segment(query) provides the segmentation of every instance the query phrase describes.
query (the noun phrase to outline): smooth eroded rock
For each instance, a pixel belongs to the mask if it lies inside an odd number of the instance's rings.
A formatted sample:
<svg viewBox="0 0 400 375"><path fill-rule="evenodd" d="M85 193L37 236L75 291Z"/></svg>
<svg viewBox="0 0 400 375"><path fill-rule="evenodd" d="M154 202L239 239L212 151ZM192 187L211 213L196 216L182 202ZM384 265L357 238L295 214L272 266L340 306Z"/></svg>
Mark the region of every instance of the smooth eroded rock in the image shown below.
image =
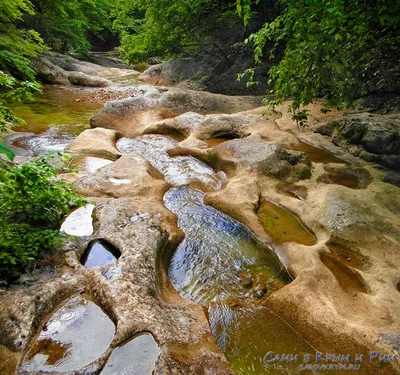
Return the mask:
<svg viewBox="0 0 400 375"><path fill-rule="evenodd" d="M288 151L283 149L281 145L277 143L264 141L258 136L251 136L243 139L236 139L229 141L223 143L214 148L215 156L221 165L232 163L241 166L247 170L252 170L256 171L261 175L267 175L282 179L286 179L290 178L294 180L309 178L311 174L311 164L306 155L300 152Z"/></svg>
<svg viewBox="0 0 400 375"><path fill-rule="evenodd" d="M173 88L165 90L147 86L143 86L143 93L137 96L107 103L102 109L91 118L90 123L93 128L102 127L117 130L127 137L138 135L138 129L143 125L173 117L186 112L194 112L202 114L219 113L223 113L227 114L255 108L262 105L261 97L233 97L205 92Z"/></svg>
<svg viewBox="0 0 400 375"><path fill-rule="evenodd" d="M76 153L108 158L113 159L117 159L121 153L116 149L115 144L120 134L112 130L100 128L95 129L88 129L82 132L67 148L67 150Z"/></svg>

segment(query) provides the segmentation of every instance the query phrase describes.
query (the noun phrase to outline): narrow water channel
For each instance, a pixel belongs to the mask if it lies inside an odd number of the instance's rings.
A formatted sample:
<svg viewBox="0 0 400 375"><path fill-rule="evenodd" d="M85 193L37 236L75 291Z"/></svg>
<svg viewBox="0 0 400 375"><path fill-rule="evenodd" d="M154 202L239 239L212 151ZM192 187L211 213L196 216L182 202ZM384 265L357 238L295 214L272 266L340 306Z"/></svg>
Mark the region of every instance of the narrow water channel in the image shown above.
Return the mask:
<svg viewBox="0 0 400 375"><path fill-rule="evenodd" d="M311 353L316 351L296 330L269 309L268 297L294 280L275 252L259 240L246 226L212 207L204 204L204 190L220 190L226 178L225 173L214 171L210 166L191 156L170 157L167 152L179 143L171 137L155 134L138 137L134 139L121 138L116 145L122 153L140 155L152 164L172 187L164 196L164 205L177 216L179 228L184 232L185 237L172 255L168 272L172 285L181 296L202 305L217 343L225 354L236 374L291 374L291 366L286 364L284 368L275 363L268 363L268 353ZM9 143L17 150L37 154L50 150L55 144L60 150L87 126L89 116L97 110L100 105L84 101L78 96L60 88L46 87L44 97L37 103L16 108L18 114L27 119L27 125L20 129L21 133L10 136ZM63 223L62 230L73 235L90 235L93 231L91 217L93 206L88 206L76 211ZM102 166L95 160L75 160L76 167L93 171ZM33 352L25 366L41 367ZM81 233L76 225L76 220L81 220L82 215L88 220ZM60 130L64 129L65 137L61 136ZM56 135L47 137L52 131Z"/></svg>
<svg viewBox="0 0 400 375"><path fill-rule="evenodd" d="M172 256L168 272L171 283L180 295L202 305L206 311L211 330L219 346L226 356L236 374L262 374L291 373L298 367L296 363L281 365L274 363L268 363L268 352L305 354L315 352L314 348L292 327L268 308L268 297L294 280L274 251L261 242L246 226L212 207L204 204L204 192L197 187L200 180L205 188L219 190L225 177L200 161L192 157L170 157L167 151L175 147L177 142L168 136L158 135L147 135L131 139L123 138L116 144L121 152L138 154L149 161L173 187L164 194L164 205L177 216L179 228L185 233L185 238L179 245Z"/></svg>

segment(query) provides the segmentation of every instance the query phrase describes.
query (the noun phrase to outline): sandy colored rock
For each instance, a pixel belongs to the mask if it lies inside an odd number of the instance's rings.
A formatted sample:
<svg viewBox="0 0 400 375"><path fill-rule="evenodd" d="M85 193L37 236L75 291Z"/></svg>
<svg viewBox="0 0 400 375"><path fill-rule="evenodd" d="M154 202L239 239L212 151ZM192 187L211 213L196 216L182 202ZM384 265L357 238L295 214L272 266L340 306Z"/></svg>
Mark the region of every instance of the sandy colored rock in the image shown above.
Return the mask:
<svg viewBox="0 0 400 375"><path fill-rule="evenodd" d="M192 112L188 112L173 118L163 120L143 126L138 131L144 134L151 133L176 134L185 137L191 136L201 140L207 140L215 138L227 139L242 138L251 135L258 135L265 139L288 144L296 142L296 138L287 132L282 132L270 116L264 117L258 113L250 114L216 114L204 115Z"/></svg>
<svg viewBox="0 0 400 375"><path fill-rule="evenodd" d="M94 173L81 178L75 182L75 188L78 193L88 196L99 197L117 197L162 196L163 192L167 189L167 185L164 181L149 163L141 157L132 155L124 155L119 159L111 164L101 168Z"/></svg>
<svg viewBox="0 0 400 375"><path fill-rule="evenodd" d="M72 153L76 153L108 158L115 159L119 157L120 153L115 146L115 144L120 134L112 130L99 128L97 129L89 129L82 132L66 149Z"/></svg>
<svg viewBox="0 0 400 375"><path fill-rule="evenodd" d="M202 114L213 113L233 113L241 110L254 108L260 106L261 102L261 97L232 97L204 92L172 88L166 89L149 88L148 86L143 86L143 94L135 97L107 103L102 110L93 116L90 121L92 127L102 127L117 130L127 137L131 137L138 134L137 130L140 126L172 117L190 111Z"/></svg>
<svg viewBox="0 0 400 375"><path fill-rule="evenodd" d="M98 59L94 58L93 61L99 62L100 64L76 59L72 57L55 52L46 51L39 56L33 59L33 63L37 71L39 79L45 83L60 84L64 85L71 84L80 86L97 87L104 87L110 84L107 78L121 77L126 75L139 74L139 72L130 69L121 63L114 62L109 58L104 57Z"/></svg>
<svg viewBox="0 0 400 375"><path fill-rule="evenodd" d="M68 76L68 78L69 82L76 86L97 87L105 87L110 85L111 83L110 81L104 78L91 76L82 72L70 72Z"/></svg>
<svg viewBox="0 0 400 375"><path fill-rule="evenodd" d="M242 139L236 139L225 142L214 148L215 156L221 165L227 165L231 164L238 165L242 170L255 171L261 175L268 175L282 179L286 179L290 178L294 180L309 178L311 174L311 165L306 155L300 152L294 152L283 149L281 145L277 143L264 141L258 136L252 136Z"/></svg>
<svg viewBox="0 0 400 375"><path fill-rule="evenodd" d="M59 251L66 251L64 263L68 265L68 271L39 277L31 282L29 288L14 288L3 292L0 310L0 321L2 325L1 345L16 351L17 359L21 356L45 315L51 313L59 304L82 292L91 297L116 323L117 329L113 342L107 352L88 367L87 371L98 371L104 364L113 349L141 332L151 332L162 352L156 363L155 374L178 374L199 373L232 374L226 360L213 340L207 320L201 307L180 298L166 280L166 270L170 249L167 232L161 228L168 228L172 234L170 241L176 241L178 233L169 223L173 222L173 215L159 203L151 199L137 197L133 199L97 199L95 233L91 236L81 239L71 240ZM122 254L116 265L87 269L79 263L79 258L90 241L99 238L103 238L120 250ZM18 304L10 302L19 300ZM132 220L139 216L139 220Z"/></svg>

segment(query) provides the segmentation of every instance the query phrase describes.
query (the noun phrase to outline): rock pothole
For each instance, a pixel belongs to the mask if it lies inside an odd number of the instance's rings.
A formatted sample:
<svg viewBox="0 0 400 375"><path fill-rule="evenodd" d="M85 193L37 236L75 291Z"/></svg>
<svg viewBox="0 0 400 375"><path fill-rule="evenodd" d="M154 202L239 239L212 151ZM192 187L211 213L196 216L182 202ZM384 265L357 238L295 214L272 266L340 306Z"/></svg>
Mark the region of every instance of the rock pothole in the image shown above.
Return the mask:
<svg viewBox="0 0 400 375"><path fill-rule="evenodd" d="M295 242L307 246L314 246L317 242L315 237L296 216L285 209L277 205L270 201L264 200L261 203L257 213L264 228L264 229L271 238L274 243L278 244L282 244L286 242Z"/></svg>
<svg viewBox="0 0 400 375"><path fill-rule="evenodd" d="M66 217L59 230L73 236L88 236L93 234L93 220L92 216L95 205L91 204L88 204L75 210L70 214Z"/></svg>
<svg viewBox="0 0 400 375"><path fill-rule="evenodd" d="M360 274L356 271L347 266L342 262L334 257L325 253L320 253L320 259L324 264L332 273L335 277L343 291L350 293L369 293L369 289Z"/></svg>
<svg viewBox="0 0 400 375"><path fill-rule="evenodd" d="M99 306L84 297L79 296L71 299L53 313L49 319L44 323L40 332L29 349L21 365L20 374L29 374L47 372L63 373L77 371L89 365L103 355L108 349L114 337L115 325Z"/></svg>
<svg viewBox="0 0 400 375"><path fill-rule="evenodd" d="M121 256L121 252L108 242L104 240L100 239L101 240L94 240L90 242L86 250L82 255L80 261L85 268L90 268L115 264L120 256Z"/></svg>
<svg viewBox="0 0 400 375"><path fill-rule="evenodd" d="M336 240L332 238L326 245L335 259L343 263L348 266L361 270L366 269L369 265L369 258L361 254L361 253L341 244Z"/></svg>
<svg viewBox="0 0 400 375"><path fill-rule="evenodd" d="M349 168L351 167L343 168L325 167L326 173L318 177L317 182L340 185L353 189L364 189L368 186L371 181L371 177L368 171L364 169L360 168Z"/></svg>

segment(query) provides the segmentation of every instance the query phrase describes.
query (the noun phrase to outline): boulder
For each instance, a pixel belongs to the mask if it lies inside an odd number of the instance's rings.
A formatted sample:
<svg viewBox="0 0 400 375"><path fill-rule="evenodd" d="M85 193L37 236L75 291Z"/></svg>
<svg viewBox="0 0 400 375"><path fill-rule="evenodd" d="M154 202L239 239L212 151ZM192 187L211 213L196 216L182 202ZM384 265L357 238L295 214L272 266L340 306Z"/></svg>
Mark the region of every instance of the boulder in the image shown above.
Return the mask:
<svg viewBox="0 0 400 375"><path fill-rule="evenodd" d="M71 84L79 86L98 87L105 87L111 83L106 78L120 77L125 75L138 74L139 72L129 69L125 66L117 65L109 66L108 60L103 59L98 62L105 62L106 66L99 65L91 62L79 60L69 56L54 52L47 51L32 60L38 75L39 79L45 83L58 84Z"/></svg>
<svg viewBox="0 0 400 375"><path fill-rule="evenodd" d="M73 72L69 73L68 78L69 82L76 86L97 87L105 87L110 85L110 81L104 78L91 76L82 72Z"/></svg>
<svg viewBox="0 0 400 375"><path fill-rule="evenodd" d="M75 190L79 193L87 196L100 197L131 197L148 196L161 197L168 186L164 181L149 163L139 156L129 155L124 155L113 163L99 169L94 173L81 178L75 182Z"/></svg>
<svg viewBox="0 0 400 375"><path fill-rule="evenodd" d="M316 131L322 134L332 136L332 141L336 144L348 150L354 155L371 162L375 162L395 170L400 170L400 117L397 115L378 115L367 113L361 113L344 116L336 120L318 127Z"/></svg>
<svg viewBox="0 0 400 375"><path fill-rule="evenodd" d="M45 83L56 84L69 84L68 77L68 72L62 68L54 64L50 59L44 55L37 58L32 59L34 65L37 72L37 75L40 80Z"/></svg>
<svg viewBox="0 0 400 375"><path fill-rule="evenodd" d="M301 152L290 151L283 149L279 143L263 141L259 136L255 135L240 139L236 139L229 141L223 143L214 148L214 158L218 159L220 165L235 165L246 172L251 171L255 171L260 175L266 175L285 180L289 179L293 180L306 179L311 176L311 163L306 155Z"/></svg>
<svg viewBox="0 0 400 375"><path fill-rule="evenodd" d="M65 149L73 153L83 154L108 158L113 159L117 159L121 154L115 146L116 142L119 137L118 133L112 130L100 128L95 129L88 129L83 132Z"/></svg>
<svg viewBox="0 0 400 375"><path fill-rule="evenodd" d="M103 108L90 119L90 123L92 127L102 127L117 130L127 137L138 135L138 129L142 126L154 122L173 117L186 112L196 112L200 114L219 113L233 113L258 107L262 105L262 97L233 97L196 91L179 89L163 89L144 86L140 88L141 94L137 96L107 103Z"/></svg>
<svg viewBox="0 0 400 375"><path fill-rule="evenodd" d="M267 72L269 63L264 63L255 67L255 79L260 83L247 88L246 79L237 80L237 74L254 65L252 59L252 55L249 50L245 51L242 47L236 48L240 44L236 42L236 46L232 46L229 59L221 51L211 54L207 53L199 54L191 58L175 58L157 65L152 65L137 78L146 83L161 85L172 85L187 89L202 90L229 95L264 95L266 88L265 70ZM226 46L226 38L222 45ZM244 37L239 39L244 41Z"/></svg>

